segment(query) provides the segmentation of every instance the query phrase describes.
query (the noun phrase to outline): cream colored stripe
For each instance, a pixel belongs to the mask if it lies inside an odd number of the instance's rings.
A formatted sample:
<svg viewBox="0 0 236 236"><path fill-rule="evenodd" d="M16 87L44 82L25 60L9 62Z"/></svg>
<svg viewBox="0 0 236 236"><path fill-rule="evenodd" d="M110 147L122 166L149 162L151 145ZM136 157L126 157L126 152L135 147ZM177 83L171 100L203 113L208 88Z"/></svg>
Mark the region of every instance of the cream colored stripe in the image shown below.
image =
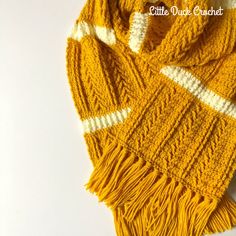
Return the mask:
<svg viewBox="0 0 236 236"><path fill-rule="evenodd" d="M119 110L112 113L107 114L103 116L93 117L90 118L82 121L84 132L85 133L91 133L101 129L107 128L117 124L120 123L124 122L128 115L131 110L130 108L126 108L126 109Z"/></svg>
<svg viewBox="0 0 236 236"><path fill-rule="evenodd" d="M167 66L161 69L161 73L163 74L186 89L200 100L214 109L219 112L223 113L232 117L236 119L236 104L233 103L228 100L225 99L207 88L195 77L189 72L183 69L183 68L172 66Z"/></svg>
<svg viewBox="0 0 236 236"><path fill-rule="evenodd" d="M213 9L218 9L220 6L224 9L231 9L236 8L236 0L210 0L209 6L213 6L215 8Z"/></svg>
<svg viewBox="0 0 236 236"><path fill-rule="evenodd" d="M104 27L93 25L86 22L80 22L74 26L71 33L69 37L79 41L84 37L88 35L91 35L95 36L103 42L109 45L112 45L116 43L116 38L114 30Z"/></svg>
<svg viewBox="0 0 236 236"><path fill-rule="evenodd" d="M130 30L129 42L129 46L131 49L133 51L137 53L138 53L145 38L146 32L147 34L148 23L149 13L145 13L145 14L137 12L135 12L133 18Z"/></svg>

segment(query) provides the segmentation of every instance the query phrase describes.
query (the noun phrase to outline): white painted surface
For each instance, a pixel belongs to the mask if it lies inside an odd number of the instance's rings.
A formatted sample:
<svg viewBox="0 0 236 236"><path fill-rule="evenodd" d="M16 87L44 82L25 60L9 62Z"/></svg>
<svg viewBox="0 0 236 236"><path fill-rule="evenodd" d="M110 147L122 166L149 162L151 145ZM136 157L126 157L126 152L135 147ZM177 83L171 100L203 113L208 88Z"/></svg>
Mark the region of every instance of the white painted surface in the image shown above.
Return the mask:
<svg viewBox="0 0 236 236"><path fill-rule="evenodd" d="M104 206L98 202L96 197L85 191L83 186L86 182L92 169L82 135L82 129L73 104L67 81L65 66L65 55L66 37L70 30L84 3L80 0L59 1L53 0L0 0L0 151L0 236L114 236L113 220L110 211ZM223 234L227 236L235 235L236 230Z"/></svg>

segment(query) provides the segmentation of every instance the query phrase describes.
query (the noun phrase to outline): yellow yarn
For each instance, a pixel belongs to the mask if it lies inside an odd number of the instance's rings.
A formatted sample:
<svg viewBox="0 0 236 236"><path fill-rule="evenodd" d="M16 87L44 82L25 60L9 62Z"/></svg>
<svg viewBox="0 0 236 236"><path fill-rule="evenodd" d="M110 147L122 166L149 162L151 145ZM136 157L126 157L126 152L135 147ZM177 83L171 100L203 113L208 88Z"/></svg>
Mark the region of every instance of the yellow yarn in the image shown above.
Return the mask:
<svg viewBox="0 0 236 236"><path fill-rule="evenodd" d="M67 43L67 67L68 77L75 105L83 124L89 154L94 166L94 170L86 187L94 193L112 209L117 236L199 236L231 229L236 223L236 203L227 195L226 190L236 168L236 53L235 49L236 35L236 2L228 0L221 4L225 7L223 16L192 15L188 16L148 16L149 6L163 4L167 9L176 4L181 10L187 8L191 10L198 6L202 9L207 9L213 4L215 8L219 1L195 0L184 1L174 0L155 1L115 0L88 0L75 24Z"/></svg>

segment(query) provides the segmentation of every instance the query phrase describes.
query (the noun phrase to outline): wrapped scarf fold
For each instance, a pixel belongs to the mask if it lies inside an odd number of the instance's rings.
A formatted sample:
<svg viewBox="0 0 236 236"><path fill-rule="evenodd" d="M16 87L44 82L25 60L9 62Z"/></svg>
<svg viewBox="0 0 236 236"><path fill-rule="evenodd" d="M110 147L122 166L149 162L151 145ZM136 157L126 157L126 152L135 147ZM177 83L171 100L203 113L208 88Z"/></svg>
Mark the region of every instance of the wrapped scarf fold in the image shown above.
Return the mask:
<svg viewBox="0 0 236 236"><path fill-rule="evenodd" d="M221 232L231 228L236 224L236 204L226 191L236 169L236 27L236 2L232 0L221 1L195 0L186 1L170 0L162 1L88 0L74 26L67 44L67 71L75 106L82 121L89 154L95 168L86 187L94 193L112 209L117 235L122 236L200 236L204 234ZM185 16L151 16L148 9L152 6L164 6L167 10L172 6L193 11L196 6L204 10L221 6L224 10L222 16L191 15Z"/></svg>

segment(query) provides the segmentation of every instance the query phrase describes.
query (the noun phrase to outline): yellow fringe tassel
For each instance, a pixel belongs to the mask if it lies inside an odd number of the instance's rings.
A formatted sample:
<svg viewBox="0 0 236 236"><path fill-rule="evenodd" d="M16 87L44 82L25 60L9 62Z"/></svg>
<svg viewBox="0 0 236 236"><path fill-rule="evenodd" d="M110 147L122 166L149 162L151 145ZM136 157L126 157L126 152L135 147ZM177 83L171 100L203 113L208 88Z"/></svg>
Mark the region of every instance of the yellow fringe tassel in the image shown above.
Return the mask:
<svg viewBox="0 0 236 236"><path fill-rule="evenodd" d="M98 162L91 176L87 187L92 193L96 193L100 201L104 201L108 206L112 208L115 216L116 230L120 236L137 235L160 236L201 236L205 233L220 232L230 228L235 223L236 207L235 203L227 197L223 199L222 205L218 204L218 200L200 194L188 188L181 183L154 168L152 164L138 157L116 142L112 142Z"/></svg>
<svg viewBox="0 0 236 236"><path fill-rule="evenodd" d="M211 234L223 232L227 230L233 229L231 228L236 225L236 204L234 200L226 193L221 200L216 209L210 217L210 218L205 229L204 234Z"/></svg>
<svg viewBox="0 0 236 236"><path fill-rule="evenodd" d="M137 215L133 221L129 221L124 218L124 209L120 207L113 211L113 213L115 226L117 236L139 236L137 235L144 236L149 236L148 232L147 232L142 218L142 214Z"/></svg>

